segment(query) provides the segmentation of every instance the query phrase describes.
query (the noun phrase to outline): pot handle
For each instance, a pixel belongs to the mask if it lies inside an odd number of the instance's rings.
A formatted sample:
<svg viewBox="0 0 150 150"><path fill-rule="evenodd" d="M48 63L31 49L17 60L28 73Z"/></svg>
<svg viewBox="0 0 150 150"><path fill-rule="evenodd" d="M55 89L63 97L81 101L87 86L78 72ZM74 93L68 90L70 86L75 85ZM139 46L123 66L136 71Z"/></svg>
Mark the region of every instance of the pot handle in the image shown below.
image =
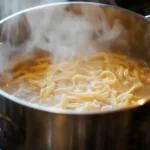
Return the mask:
<svg viewBox="0 0 150 150"><path fill-rule="evenodd" d="M4 120L8 123L12 125L15 129L18 129L18 127L15 122L8 117L4 116L6 115L0 114L0 119Z"/></svg>
<svg viewBox="0 0 150 150"><path fill-rule="evenodd" d="M150 19L150 15L146 15L148 16L145 16L145 18Z"/></svg>
<svg viewBox="0 0 150 150"><path fill-rule="evenodd" d="M9 142L10 138L10 134L12 134L15 136L12 136L16 138L13 138L19 140L17 141L22 140L22 135L18 126L13 120L6 116L2 114L0 114L0 125L2 125L3 121L5 125L6 126L0 126L0 150L6 149L5 148L7 144L5 143ZM7 126L8 127L10 128L8 132L9 132L8 134L6 130ZM19 136L20 139L18 139ZM11 140L13 140L12 137ZM17 135L18 137L16 137Z"/></svg>

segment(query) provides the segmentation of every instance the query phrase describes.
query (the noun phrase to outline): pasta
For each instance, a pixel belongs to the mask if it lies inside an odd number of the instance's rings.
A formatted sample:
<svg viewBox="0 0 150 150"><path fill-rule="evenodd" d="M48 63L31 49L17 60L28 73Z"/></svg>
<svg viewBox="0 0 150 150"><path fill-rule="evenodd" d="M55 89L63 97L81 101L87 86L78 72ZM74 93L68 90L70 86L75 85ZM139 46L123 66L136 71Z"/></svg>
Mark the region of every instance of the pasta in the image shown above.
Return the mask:
<svg viewBox="0 0 150 150"><path fill-rule="evenodd" d="M103 111L122 108L131 106L137 104L138 101L147 97L143 95L137 95L136 93L150 83L150 69L143 63L139 61L130 58L124 55L113 53L107 52L99 52L92 56L87 58L76 59L68 61L61 62L56 64L51 64L50 58L48 56L44 56L38 57L32 61L31 65L25 63L17 67L12 70L12 79L6 80L5 84L4 89L13 95L22 99L37 103L47 106L54 107L59 109L63 109L77 111Z"/></svg>

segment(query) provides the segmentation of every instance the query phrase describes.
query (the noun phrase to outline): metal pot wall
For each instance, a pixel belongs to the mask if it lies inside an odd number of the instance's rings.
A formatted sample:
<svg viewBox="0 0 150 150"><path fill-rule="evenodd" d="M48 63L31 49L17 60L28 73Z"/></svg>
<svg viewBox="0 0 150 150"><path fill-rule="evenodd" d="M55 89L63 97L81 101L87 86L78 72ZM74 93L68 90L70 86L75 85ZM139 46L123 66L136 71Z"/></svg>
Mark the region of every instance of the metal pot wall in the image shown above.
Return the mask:
<svg viewBox="0 0 150 150"><path fill-rule="evenodd" d="M15 145L15 149L28 150L32 149L41 150L104 150L111 150L150 150L150 103L148 102L138 107L118 111L113 111L105 113L96 112L90 113L58 112L46 109L43 106L39 107L28 102L23 101L13 97L1 90L0 91L1 96L0 103L0 145L2 149L12 149ZM123 38L122 33L116 40L109 41L110 49L113 51L120 49L125 53L144 59L148 61L150 57L149 52L150 48L149 44L150 38L147 34L149 30L150 24L149 20L139 15L132 12L111 6L91 3L77 2L75 3L65 3L41 6L24 11L5 19L1 21L1 27L7 24L17 17L21 18L19 22L17 22L18 28L17 32L12 28L9 40L6 35L1 33L1 41L5 43L8 39L12 44L21 44L30 37L30 31L28 25L27 15L33 12L35 15L40 12L46 11L55 7L67 6L67 10L72 11L78 15L82 15L82 9L88 8L86 11L90 12L90 9L95 10L95 15L100 15L97 13L99 9L103 11L111 26L117 19L126 31L126 40L128 41L129 47L118 42L118 38ZM6 34L7 30L5 30Z"/></svg>

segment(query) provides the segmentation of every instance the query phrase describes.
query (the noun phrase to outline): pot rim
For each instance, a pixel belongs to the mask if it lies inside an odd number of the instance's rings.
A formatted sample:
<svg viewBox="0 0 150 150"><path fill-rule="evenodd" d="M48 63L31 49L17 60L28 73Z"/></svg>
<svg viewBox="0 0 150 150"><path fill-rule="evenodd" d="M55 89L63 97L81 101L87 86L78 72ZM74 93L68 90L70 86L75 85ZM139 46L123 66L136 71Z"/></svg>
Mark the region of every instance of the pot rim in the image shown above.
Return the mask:
<svg viewBox="0 0 150 150"><path fill-rule="evenodd" d="M88 112L80 112L76 111L64 110L59 109L59 110L52 108L46 107L42 105L32 103L21 99L13 96L9 94L1 89L0 90L0 95L13 102L26 107L37 110L43 111L49 113L63 114L70 115L99 115L112 113L126 111L143 106L144 105L150 101L146 100L148 101L144 100L143 103L142 103L137 106L133 106L126 108L119 109L103 112L96 111ZM30 11L36 10L49 7L63 5L73 4L92 5L98 6L109 7L116 9L118 9L130 14L140 17L140 18L145 20L149 23L150 21L145 17L139 14L129 10L123 8L119 8L119 7L106 4L91 2L61 2L57 3L53 3L42 5L37 6L33 7L20 11L5 18L0 21L0 25L6 21L16 16L26 13Z"/></svg>

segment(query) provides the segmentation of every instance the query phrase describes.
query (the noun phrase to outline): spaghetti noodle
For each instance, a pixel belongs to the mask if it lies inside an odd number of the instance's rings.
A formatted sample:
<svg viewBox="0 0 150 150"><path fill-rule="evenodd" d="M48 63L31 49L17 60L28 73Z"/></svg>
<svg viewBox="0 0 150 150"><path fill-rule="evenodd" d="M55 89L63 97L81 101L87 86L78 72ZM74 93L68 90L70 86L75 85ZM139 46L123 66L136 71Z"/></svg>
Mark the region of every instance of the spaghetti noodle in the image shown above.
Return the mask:
<svg viewBox="0 0 150 150"><path fill-rule="evenodd" d="M7 86L5 86L5 90L7 90L10 94L10 89L15 88L11 94L17 97L27 100L31 102L38 102L42 105L46 105L57 108L78 111L102 111L121 108L136 104L137 101L147 97L141 96L137 96L135 93L146 85L150 83L150 70L147 66L143 66L142 64L135 60L130 60L127 56L113 53L100 52L95 55L88 58L77 59L56 64L51 64L49 57L44 56L36 58L30 65L25 63L15 68L12 72L12 79L7 81Z"/></svg>

